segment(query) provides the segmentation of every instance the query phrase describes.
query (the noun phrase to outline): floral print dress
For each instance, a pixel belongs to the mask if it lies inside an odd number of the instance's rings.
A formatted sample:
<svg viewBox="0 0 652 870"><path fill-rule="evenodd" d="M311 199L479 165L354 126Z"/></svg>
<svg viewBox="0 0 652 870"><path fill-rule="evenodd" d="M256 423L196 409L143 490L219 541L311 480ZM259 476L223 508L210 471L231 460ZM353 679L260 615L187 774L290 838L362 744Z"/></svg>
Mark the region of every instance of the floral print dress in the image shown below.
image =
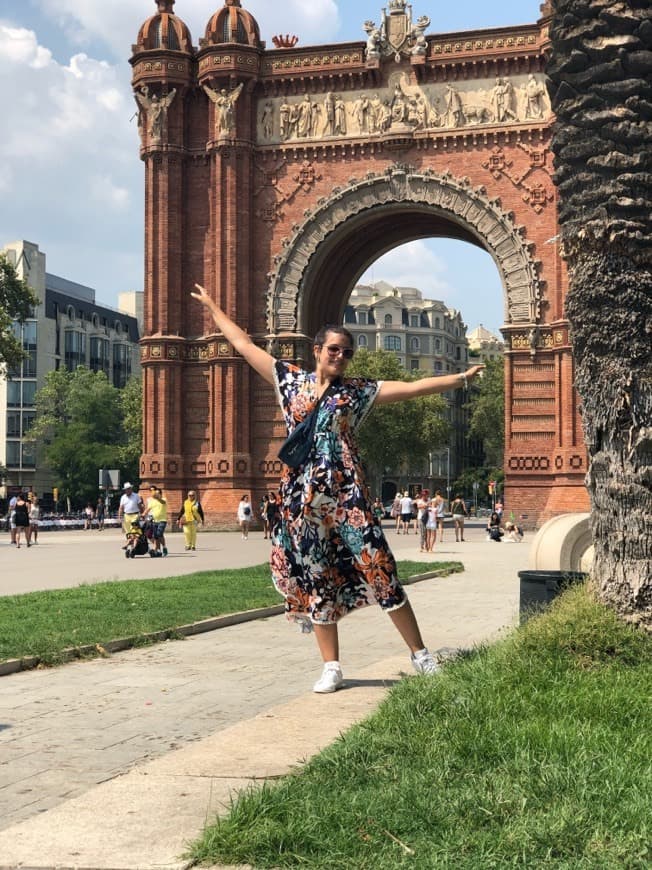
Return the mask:
<svg viewBox="0 0 652 870"><path fill-rule="evenodd" d="M355 432L371 408L379 387L378 382L361 378L343 378L320 405L315 432L315 448L306 465L296 469L286 468L281 483L282 510L272 534L271 568L274 585L285 598L287 618L305 623L332 624L351 611L376 603L386 610L396 609L406 602L406 595L397 578L396 564L370 501L354 436ZM275 365L275 385L286 423L290 431L311 411L317 401L315 376L294 365L279 361Z"/></svg>

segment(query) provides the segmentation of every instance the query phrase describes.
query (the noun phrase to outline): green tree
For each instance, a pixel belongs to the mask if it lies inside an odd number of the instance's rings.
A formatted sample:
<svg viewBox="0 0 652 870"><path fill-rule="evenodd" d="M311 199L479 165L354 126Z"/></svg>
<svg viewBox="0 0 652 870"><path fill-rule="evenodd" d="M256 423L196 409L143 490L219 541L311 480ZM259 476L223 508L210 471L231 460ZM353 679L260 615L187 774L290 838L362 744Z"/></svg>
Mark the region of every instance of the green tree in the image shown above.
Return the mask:
<svg viewBox="0 0 652 870"><path fill-rule="evenodd" d="M118 466L122 471L124 480L133 480L139 477L140 456L142 452L143 429L142 390L142 381L140 377L131 377L124 389L119 391L119 402L121 411L122 431L121 442L118 453L119 459Z"/></svg>
<svg viewBox="0 0 652 870"><path fill-rule="evenodd" d="M358 442L363 460L376 477L378 486L386 465L396 467L405 462L413 466L426 460L429 452L445 443L449 433L449 425L445 418L446 403L440 395L416 398L399 404L375 405L361 427L358 437ZM414 376L406 371L392 352L359 349L348 369L346 375L371 378L379 380L413 380Z"/></svg>
<svg viewBox="0 0 652 870"><path fill-rule="evenodd" d="M4 254L0 253L0 376L6 376L7 367L11 368L20 364L25 355L21 342L14 332L14 322L23 323L30 315L31 309L38 304L38 299L33 292L24 281L18 278L14 266L9 262Z"/></svg>
<svg viewBox="0 0 652 870"><path fill-rule="evenodd" d="M50 372L43 387L36 394L36 420L30 432L30 439L39 443L46 463L52 469L61 495L78 504L96 499L98 485L98 469L119 467L120 450L124 443L123 412L120 401L120 391L111 385L103 372L93 372L81 366L72 372L62 370Z"/></svg>
<svg viewBox="0 0 652 870"><path fill-rule="evenodd" d="M477 379L472 386L468 405L470 410L469 435L482 441L485 454L485 464L501 468L503 464L505 435L504 434L504 361L500 359L487 361L485 370L481 379Z"/></svg>

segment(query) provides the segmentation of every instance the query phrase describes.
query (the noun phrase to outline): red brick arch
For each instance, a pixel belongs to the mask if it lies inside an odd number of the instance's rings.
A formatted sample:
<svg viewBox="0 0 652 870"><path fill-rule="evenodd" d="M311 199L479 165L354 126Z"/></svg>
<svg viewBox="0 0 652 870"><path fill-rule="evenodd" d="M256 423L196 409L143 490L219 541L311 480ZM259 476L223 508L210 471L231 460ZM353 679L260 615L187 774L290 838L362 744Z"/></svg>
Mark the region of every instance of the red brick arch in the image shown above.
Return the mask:
<svg viewBox="0 0 652 870"><path fill-rule="evenodd" d="M242 5L229 7L252 26L232 30L229 43L223 28L209 26L197 50L176 18L177 47L165 47L141 32L131 62L140 115L141 155L145 169L145 328L142 343L145 406L142 478L162 484L173 503L189 487L199 490L210 522L233 523L240 494L248 491L255 499L278 481L277 450L285 432L273 391L258 380L187 294L195 281L202 283L229 314L255 338L289 359L309 359L309 340L322 323L340 318L355 282L375 259L395 246L414 239L445 235L480 246L491 254L504 284L503 333L506 345L506 503L535 522L562 511L586 509L586 462L564 303L566 275L555 239L558 231L550 145L552 117L544 86L550 9L546 3L537 24L453 34L427 34L427 15L412 22L410 6L399 2L385 12L385 30L368 27L368 42L306 47L291 41L266 50ZM379 107L373 123L357 111L363 98ZM337 122L329 114L335 95L344 107ZM510 82L509 106L495 95ZM382 105L394 113L379 123ZM227 113L224 98L234 99Z"/></svg>

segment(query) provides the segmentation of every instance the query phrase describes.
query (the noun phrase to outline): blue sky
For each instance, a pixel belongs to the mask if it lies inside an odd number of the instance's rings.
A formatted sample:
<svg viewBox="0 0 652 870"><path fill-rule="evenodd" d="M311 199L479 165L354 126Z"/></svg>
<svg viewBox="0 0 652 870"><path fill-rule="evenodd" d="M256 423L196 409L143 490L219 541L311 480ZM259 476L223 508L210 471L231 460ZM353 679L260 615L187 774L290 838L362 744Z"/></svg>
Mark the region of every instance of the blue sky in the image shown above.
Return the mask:
<svg viewBox="0 0 652 870"><path fill-rule="evenodd" d="M143 288L143 175L140 163L128 58L141 23L156 11L152 0L5 0L0 5L0 92L2 96L4 128L0 140L0 245L21 238L36 242L46 254L48 271L97 288L100 303L116 306L119 291ZM502 291L498 275L490 256L471 245L442 239L404 245L377 261L365 279L417 286L428 296L460 309L470 329L481 322L495 332L502 323ZM256 17L268 46L274 34L296 33L302 45L367 39L362 24L369 19L379 23L384 0L282 0L242 0L242 5ZM429 34L533 22L540 16L540 3L536 0L460 0L456 3L413 0L413 17L430 16ZM189 26L195 45L221 0L176 0L175 11Z"/></svg>

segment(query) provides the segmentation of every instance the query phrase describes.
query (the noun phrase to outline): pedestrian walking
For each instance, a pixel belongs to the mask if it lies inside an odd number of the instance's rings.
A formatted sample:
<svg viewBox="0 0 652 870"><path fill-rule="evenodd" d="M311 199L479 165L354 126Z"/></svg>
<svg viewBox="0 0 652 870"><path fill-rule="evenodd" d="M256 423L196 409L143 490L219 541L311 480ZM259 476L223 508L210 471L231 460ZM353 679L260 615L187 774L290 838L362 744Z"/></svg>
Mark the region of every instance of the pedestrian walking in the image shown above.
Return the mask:
<svg viewBox="0 0 652 870"><path fill-rule="evenodd" d="M277 393L288 430L293 431L312 409L317 407L315 431L309 442L309 455L295 467L285 466L281 482L282 516L273 533L271 563L274 585L285 598L287 618L298 622L303 630L314 630L324 670L312 689L319 693L332 693L344 684L339 658L338 621L353 610L376 603L387 612L409 649L414 669L419 673L434 673L438 666L423 641L414 612L399 581L395 561L372 507L354 434L374 404L396 402L462 387L483 368L476 365L463 374L426 378L409 382L346 378L346 370L354 353L352 334L340 325L326 325L315 336L313 347L315 369L312 373L273 357L260 347L221 310L202 286L197 284L192 296L205 306L225 339Z"/></svg>
<svg viewBox="0 0 652 870"><path fill-rule="evenodd" d="M40 509L38 497L33 496L31 500L29 510L30 532L30 542L34 544L38 544L38 535L40 516Z"/></svg>
<svg viewBox="0 0 652 870"><path fill-rule="evenodd" d="M150 488L150 496L147 501L144 511L145 515L150 518L152 525L152 547L155 555L164 557L168 555L168 551L166 543L165 534L167 523L167 502L162 492L157 486L153 485Z"/></svg>
<svg viewBox="0 0 652 870"><path fill-rule="evenodd" d="M435 510L437 527L439 531L439 542L442 543L444 535L445 509L446 503L440 491L436 491L433 500L433 506Z"/></svg>
<svg viewBox="0 0 652 870"><path fill-rule="evenodd" d="M15 534L16 547L20 549L21 543L21 536L24 532L27 548L31 546L30 536L29 503L25 494L21 493L16 497L14 509L15 516L14 520L15 526Z"/></svg>
<svg viewBox="0 0 652 870"><path fill-rule="evenodd" d="M451 511L454 525L455 537L456 542L464 541L464 522L465 518L468 514L465 503L460 494L457 494L451 505Z"/></svg>
<svg viewBox="0 0 652 870"><path fill-rule="evenodd" d="M181 526L184 534L186 551L196 551L197 531L199 523L204 523L204 513L201 505L194 490L189 490L187 496L177 517L177 524Z"/></svg>
<svg viewBox="0 0 652 870"><path fill-rule="evenodd" d="M252 507L247 494L244 494L239 502L237 512L237 518L241 531L242 540L248 540L249 529L252 519Z"/></svg>
<svg viewBox="0 0 652 870"><path fill-rule="evenodd" d="M123 530L126 536L132 534L132 526L135 520L139 519L144 507L143 501L139 494L134 491L131 483L127 481L124 485L124 492L120 499L118 513L118 519L123 523ZM127 549L125 544L122 549Z"/></svg>
<svg viewBox="0 0 652 870"><path fill-rule="evenodd" d="M105 515L106 511L103 497L100 496L97 501L95 510L95 514L97 523L97 531L104 531Z"/></svg>

